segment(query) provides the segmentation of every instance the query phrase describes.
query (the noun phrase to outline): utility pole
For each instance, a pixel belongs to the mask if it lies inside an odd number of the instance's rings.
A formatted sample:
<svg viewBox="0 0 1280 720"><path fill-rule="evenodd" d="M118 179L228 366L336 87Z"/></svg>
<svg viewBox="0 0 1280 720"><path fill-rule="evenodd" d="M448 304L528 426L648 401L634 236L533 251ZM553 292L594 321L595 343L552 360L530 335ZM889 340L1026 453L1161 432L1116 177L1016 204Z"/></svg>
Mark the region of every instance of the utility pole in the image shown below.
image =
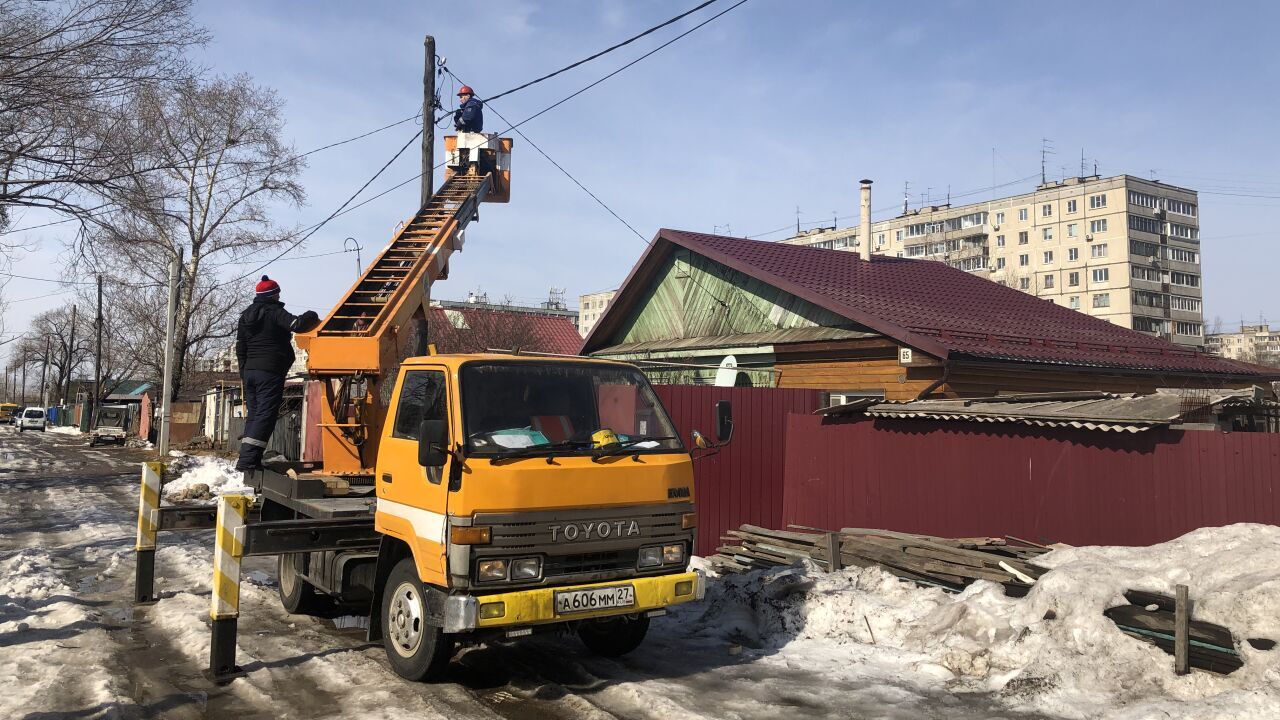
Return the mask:
<svg viewBox="0 0 1280 720"><path fill-rule="evenodd" d="M93 392L89 404L89 422L91 428L95 415L99 400L102 396L102 384L103 380L101 371L102 357L103 321L102 308L103 288L101 272L97 277L97 304L95 322L96 337L95 342L95 363Z"/></svg>
<svg viewBox="0 0 1280 720"><path fill-rule="evenodd" d="M355 238L351 237L347 237L344 241L344 251L354 251L356 254L357 267L356 278L359 279L362 274L362 265L361 252L363 248Z"/></svg>
<svg viewBox="0 0 1280 720"><path fill-rule="evenodd" d="M420 207L425 207L433 194L434 142L434 116L436 87L435 40L433 36L427 35L424 40L425 55L423 115L421 197Z"/></svg>
<svg viewBox="0 0 1280 720"><path fill-rule="evenodd" d="M70 395L71 381L74 368L75 336L75 328L77 320L77 306L73 304L72 308L66 367L65 388L63 393L61 405L65 408L68 404L68 400Z"/></svg>
<svg viewBox="0 0 1280 720"><path fill-rule="evenodd" d="M41 379L40 383L41 387L41 399L42 407L47 409L48 405L48 391L46 380L50 354L51 352L51 342L49 336L46 334L46 345L44 357L44 361L42 365Z"/></svg>
<svg viewBox="0 0 1280 720"><path fill-rule="evenodd" d="M26 401L27 376L26 376L29 359L26 351L24 350L22 363L21 390L21 398L18 402L25 407Z"/></svg>
<svg viewBox="0 0 1280 720"><path fill-rule="evenodd" d="M175 351L174 342L179 281L182 268L183 248L179 247L170 265L169 290L167 309L163 381L161 391L161 419L158 437L158 446L161 457L168 457L170 426L172 415L172 403L171 390L173 379L173 368Z"/></svg>

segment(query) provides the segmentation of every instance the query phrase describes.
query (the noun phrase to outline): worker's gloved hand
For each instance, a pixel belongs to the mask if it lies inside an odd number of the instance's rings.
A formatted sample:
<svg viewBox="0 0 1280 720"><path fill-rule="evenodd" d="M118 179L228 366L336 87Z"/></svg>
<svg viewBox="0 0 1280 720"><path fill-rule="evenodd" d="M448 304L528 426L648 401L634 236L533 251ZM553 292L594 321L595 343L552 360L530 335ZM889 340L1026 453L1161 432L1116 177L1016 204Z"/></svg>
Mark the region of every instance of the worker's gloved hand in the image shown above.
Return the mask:
<svg viewBox="0 0 1280 720"><path fill-rule="evenodd" d="M294 332L307 332L315 328L320 322L319 318L316 312L309 310L300 314L295 322Z"/></svg>

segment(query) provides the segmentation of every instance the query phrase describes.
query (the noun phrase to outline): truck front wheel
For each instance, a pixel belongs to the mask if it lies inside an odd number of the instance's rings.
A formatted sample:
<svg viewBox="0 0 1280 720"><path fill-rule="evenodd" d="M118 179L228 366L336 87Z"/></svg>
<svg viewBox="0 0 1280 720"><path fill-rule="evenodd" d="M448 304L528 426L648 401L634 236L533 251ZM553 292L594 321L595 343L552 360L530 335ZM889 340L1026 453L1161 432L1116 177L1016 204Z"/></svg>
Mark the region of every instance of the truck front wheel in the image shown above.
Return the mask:
<svg viewBox="0 0 1280 720"><path fill-rule="evenodd" d="M649 617L642 615L634 617L623 615L584 621L579 627L578 632L579 636L588 649L597 654L609 657L617 657L630 652L639 646L646 636L649 625Z"/></svg>
<svg viewBox="0 0 1280 720"><path fill-rule="evenodd" d="M384 645L391 666L400 676L413 681L434 680L443 673L452 655L453 641L441 628L428 622L426 591L419 577L412 558L404 558L397 563L389 574L382 597L381 618Z"/></svg>

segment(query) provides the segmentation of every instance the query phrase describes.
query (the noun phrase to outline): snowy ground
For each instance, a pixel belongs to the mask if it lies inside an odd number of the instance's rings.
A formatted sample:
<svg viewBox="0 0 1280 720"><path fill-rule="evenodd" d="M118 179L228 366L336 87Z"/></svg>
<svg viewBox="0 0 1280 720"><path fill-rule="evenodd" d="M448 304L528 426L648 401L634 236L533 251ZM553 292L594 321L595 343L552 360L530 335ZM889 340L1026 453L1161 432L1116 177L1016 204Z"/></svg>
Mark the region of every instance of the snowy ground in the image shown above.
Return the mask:
<svg viewBox="0 0 1280 720"><path fill-rule="evenodd" d="M1246 668L1225 679L1198 673L1178 679L1168 655L1119 634L1101 615L1119 576L1142 578L1153 591L1190 580L1198 616L1232 625L1239 635L1277 636L1277 529L1248 525L1150 550L1087 548L1054 553L1045 560L1055 566L1030 598L1010 601L986 585L959 596L905 586L873 570L826 574L799 569L715 581L705 602L656 621L647 644L620 661L593 657L573 638L553 636L462 651L441 684L405 684L387 669L382 650L341 618L289 616L275 599L272 566L258 558L245 563L238 659L249 675L222 688L206 681L211 533L162 536L157 561L159 604L131 606L138 450L91 450L71 438L0 430L0 684L0 718L442 718L889 718L1280 717L1276 657L1246 649ZM1058 621L1042 620L1048 608L1056 609Z"/></svg>

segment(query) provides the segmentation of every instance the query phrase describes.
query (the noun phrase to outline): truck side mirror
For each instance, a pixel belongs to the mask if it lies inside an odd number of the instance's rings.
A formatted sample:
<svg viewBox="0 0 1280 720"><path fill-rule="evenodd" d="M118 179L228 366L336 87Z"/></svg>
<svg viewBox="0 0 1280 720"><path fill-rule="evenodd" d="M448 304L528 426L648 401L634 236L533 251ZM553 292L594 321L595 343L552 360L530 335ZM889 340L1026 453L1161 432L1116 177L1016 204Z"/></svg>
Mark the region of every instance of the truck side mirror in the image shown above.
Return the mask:
<svg viewBox="0 0 1280 720"><path fill-rule="evenodd" d="M716 401L715 409L717 436L717 441L719 445L723 445L728 444L731 439L733 432L733 428L732 409L731 402L727 400Z"/></svg>
<svg viewBox="0 0 1280 720"><path fill-rule="evenodd" d="M438 419L425 419L421 422L419 435L418 456L419 464L425 467L443 467L447 458L448 428L445 420Z"/></svg>

